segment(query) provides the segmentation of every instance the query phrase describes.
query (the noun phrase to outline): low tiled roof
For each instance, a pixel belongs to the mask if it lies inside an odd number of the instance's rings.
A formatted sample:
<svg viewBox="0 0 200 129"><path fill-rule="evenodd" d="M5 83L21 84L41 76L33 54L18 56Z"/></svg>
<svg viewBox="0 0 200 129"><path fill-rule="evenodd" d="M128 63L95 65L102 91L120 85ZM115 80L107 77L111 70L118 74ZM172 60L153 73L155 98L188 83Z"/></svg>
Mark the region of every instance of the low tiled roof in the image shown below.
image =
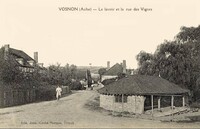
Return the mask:
<svg viewBox="0 0 200 129"><path fill-rule="evenodd" d="M108 70L105 74L104 72L104 75L118 75L118 73L122 73L123 72L123 68L122 65L121 65L118 63L117 63L109 69Z"/></svg>
<svg viewBox="0 0 200 129"><path fill-rule="evenodd" d="M110 84L98 90L99 93L104 94L117 94L136 95L178 95L183 94L188 92L188 90L182 88L177 85L166 80L165 79L154 76L140 75L133 75L121 79Z"/></svg>

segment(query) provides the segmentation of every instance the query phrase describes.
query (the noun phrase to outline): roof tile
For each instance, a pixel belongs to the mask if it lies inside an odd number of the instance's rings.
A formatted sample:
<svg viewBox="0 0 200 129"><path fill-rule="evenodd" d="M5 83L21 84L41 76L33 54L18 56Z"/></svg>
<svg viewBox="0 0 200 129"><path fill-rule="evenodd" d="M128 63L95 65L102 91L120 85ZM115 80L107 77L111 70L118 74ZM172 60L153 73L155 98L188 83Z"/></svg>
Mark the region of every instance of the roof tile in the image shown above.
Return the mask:
<svg viewBox="0 0 200 129"><path fill-rule="evenodd" d="M121 79L110 84L98 90L99 93L104 94L122 94L147 95L174 95L183 94L189 92L189 90L184 89L175 84L168 81L162 78L156 76L138 75L133 75Z"/></svg>

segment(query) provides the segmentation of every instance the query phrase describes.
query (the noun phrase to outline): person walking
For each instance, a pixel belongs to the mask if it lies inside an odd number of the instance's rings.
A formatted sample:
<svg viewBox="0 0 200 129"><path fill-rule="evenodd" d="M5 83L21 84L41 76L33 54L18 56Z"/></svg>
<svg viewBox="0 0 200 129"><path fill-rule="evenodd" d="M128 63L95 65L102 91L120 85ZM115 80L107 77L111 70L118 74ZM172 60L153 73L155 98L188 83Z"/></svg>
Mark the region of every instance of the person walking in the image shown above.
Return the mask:
<svg viewBox="0 0 200 129"><path fill-rule="evenodd" d="M59 85L56 89L56 97L58 101L61 97L61 94L62 90L60 86Z"/></svg>

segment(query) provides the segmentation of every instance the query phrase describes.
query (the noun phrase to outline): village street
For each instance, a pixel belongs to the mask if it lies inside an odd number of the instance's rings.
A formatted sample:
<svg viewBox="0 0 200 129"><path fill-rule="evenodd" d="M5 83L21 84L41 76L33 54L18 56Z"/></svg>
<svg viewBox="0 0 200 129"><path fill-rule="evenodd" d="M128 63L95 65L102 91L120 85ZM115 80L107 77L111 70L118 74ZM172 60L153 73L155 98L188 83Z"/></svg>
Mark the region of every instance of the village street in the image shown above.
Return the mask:
<svg viewBox="0 0 200 129"><path fill-rule="evenodd" d="M106 114L102 112L91 110L84 106L87 102L94 99L98 95L97 91L85 90L87 91L75 91L70 95L63 97L60 101L55 100L36 103L29 104L25 105L0 109L0 127L57 127L94 127L150 127L166 127L170 128L175 127L199 127L199 123L193 124L195 123L172 123L155 121L149 120L132 118L122 117L115 117L111 115Z"/></svg>

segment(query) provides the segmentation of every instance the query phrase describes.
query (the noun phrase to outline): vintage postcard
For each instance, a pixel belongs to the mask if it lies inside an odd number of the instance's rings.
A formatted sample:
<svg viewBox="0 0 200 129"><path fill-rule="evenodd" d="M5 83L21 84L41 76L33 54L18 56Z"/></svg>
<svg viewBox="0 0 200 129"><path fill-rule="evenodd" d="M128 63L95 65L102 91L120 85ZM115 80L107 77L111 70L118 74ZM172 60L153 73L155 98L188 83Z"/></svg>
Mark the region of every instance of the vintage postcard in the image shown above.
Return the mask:
<svg viewBox="0 0 200 129"><path fill-rule="evenodd" d="M196 0L81 0L0 0L0 111L0 128L200 128L200 18L200 1Z"/></svg>

